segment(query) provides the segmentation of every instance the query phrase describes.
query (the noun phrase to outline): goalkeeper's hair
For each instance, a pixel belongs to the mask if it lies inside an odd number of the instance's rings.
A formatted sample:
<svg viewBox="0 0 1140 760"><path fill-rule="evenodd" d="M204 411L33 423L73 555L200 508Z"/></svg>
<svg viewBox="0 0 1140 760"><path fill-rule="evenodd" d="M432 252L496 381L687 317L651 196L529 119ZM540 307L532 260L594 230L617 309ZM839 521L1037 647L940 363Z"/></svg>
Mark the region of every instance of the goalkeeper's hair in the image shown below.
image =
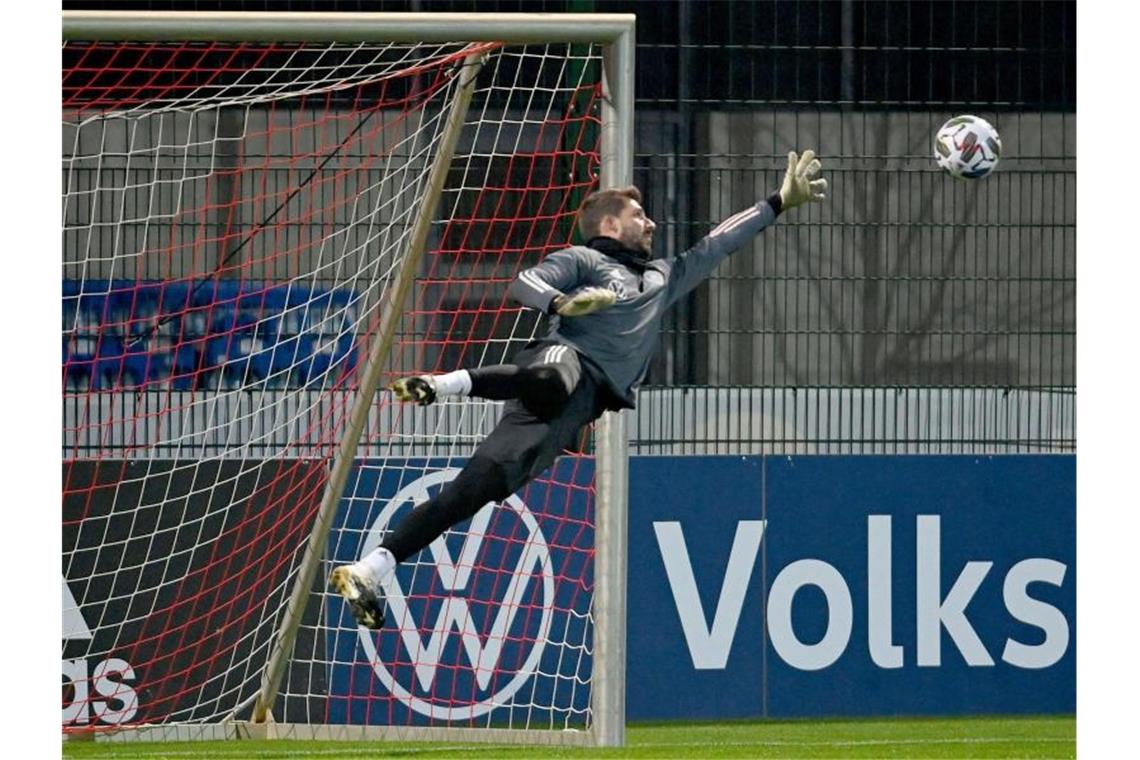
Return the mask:
<svg viewBox="0 0 1140 760"><path fill-rule="evenodd" d="M619 216L630 200L640 203L642 199L641 191L636 187L631 185L623 187L602 190L589 194L580 208L578 216L578 228L584 240L588 241L600 235L600 226L603 218L607 216Z"/></svg>

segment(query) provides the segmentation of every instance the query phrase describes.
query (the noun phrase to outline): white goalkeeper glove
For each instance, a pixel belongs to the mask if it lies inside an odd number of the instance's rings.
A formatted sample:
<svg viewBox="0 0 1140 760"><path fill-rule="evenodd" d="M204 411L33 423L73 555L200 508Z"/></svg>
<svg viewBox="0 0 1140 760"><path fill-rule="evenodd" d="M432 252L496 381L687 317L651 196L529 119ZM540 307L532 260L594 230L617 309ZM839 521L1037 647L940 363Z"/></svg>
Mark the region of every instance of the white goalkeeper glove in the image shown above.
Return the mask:
<svg viewBox="0 0 1140 760"><path fill-rule="evenodd" d="M612 306L616 300L616 293L608 288L589 286L580 289L570 294L556 296L552 303L555 312L561 317L575 317L585 315Z"/></svg>
<svg viewBox="0 0 1140 760"><path fill-rule="evenodd" d="M800 156L793 150L788 155L788 165L782 186L779 192L782 210L792 208L810 200L819 201L825 198L824 192L827 187L826 179L810 179L821 170L821 163L815 156L814 151L809 149Z"/></svg>

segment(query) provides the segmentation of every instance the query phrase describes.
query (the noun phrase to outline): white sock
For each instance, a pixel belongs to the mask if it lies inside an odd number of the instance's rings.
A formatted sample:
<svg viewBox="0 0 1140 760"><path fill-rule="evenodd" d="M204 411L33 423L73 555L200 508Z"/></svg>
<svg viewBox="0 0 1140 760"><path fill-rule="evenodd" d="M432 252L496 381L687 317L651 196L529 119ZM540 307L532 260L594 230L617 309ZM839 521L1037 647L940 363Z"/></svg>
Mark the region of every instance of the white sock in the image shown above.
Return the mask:
<svg viewBox="0 0 1140 760"><path fill-rule="evenodd" d="M363 557L356 564L370 574L377 586L386 579L394 570L397 563L391 552L383 547L379 547Z"/></svg>
<svg viewBox="0 0 1140 760"><path fill-rule="evenodd" d="M455 395L466 396L470 393L472 385L471 377L467 370L459 370L448 373L432 376L437 395L442 396Z"/></svg>

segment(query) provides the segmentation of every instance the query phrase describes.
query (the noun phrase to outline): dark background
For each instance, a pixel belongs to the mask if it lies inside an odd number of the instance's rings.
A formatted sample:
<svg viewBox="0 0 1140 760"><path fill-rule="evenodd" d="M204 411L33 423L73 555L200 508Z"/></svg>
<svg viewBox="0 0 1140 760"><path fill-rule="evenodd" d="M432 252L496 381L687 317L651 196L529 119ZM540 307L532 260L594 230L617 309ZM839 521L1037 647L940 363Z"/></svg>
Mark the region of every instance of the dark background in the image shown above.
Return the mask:
<svg viewBox="0 0 1140 760"><path fill-rule="evenodd" d="M1076 109L1076 2L863 2L733 2L698 0L482 0L475 2L428 0L225 2L138 0L63 0L63 10L151 10L340 12L631 12L637 14L638 74L636 91L638 104L695 103L820 103L927 107L933 104L992 105L999 108ZM852 52L846 65L853 72L845 79L844 50ZM851 7L845 30L844 5ZM750 53L763 48L762 58Z"/></svg>

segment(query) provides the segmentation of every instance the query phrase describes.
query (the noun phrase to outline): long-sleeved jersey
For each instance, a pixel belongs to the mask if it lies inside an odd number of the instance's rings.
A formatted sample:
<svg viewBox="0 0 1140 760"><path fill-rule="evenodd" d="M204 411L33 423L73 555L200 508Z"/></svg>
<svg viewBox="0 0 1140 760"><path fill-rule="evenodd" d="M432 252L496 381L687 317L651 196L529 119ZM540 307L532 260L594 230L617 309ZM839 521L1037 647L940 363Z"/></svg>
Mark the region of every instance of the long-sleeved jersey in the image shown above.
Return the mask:
<svg viewBox="0 0 1140 760"><path fill-rule="evenodd" d="M608 287L618 295L613 306L582 316L568 317L553 316L546 339L573 347L599 370L607 387L623 405L633 409L637 389L646 375L661 320L666 309L708 277L718 264L775 221L776 213L766 200L723 221L690 249L672 258L639 261L636 265L625 263L628 259L585 246L575 246L550 254L539 264L520 273L507 293L521 303L549 314L554 297L588 286ZM612 251L612 246L594 244Z"/></svg>

